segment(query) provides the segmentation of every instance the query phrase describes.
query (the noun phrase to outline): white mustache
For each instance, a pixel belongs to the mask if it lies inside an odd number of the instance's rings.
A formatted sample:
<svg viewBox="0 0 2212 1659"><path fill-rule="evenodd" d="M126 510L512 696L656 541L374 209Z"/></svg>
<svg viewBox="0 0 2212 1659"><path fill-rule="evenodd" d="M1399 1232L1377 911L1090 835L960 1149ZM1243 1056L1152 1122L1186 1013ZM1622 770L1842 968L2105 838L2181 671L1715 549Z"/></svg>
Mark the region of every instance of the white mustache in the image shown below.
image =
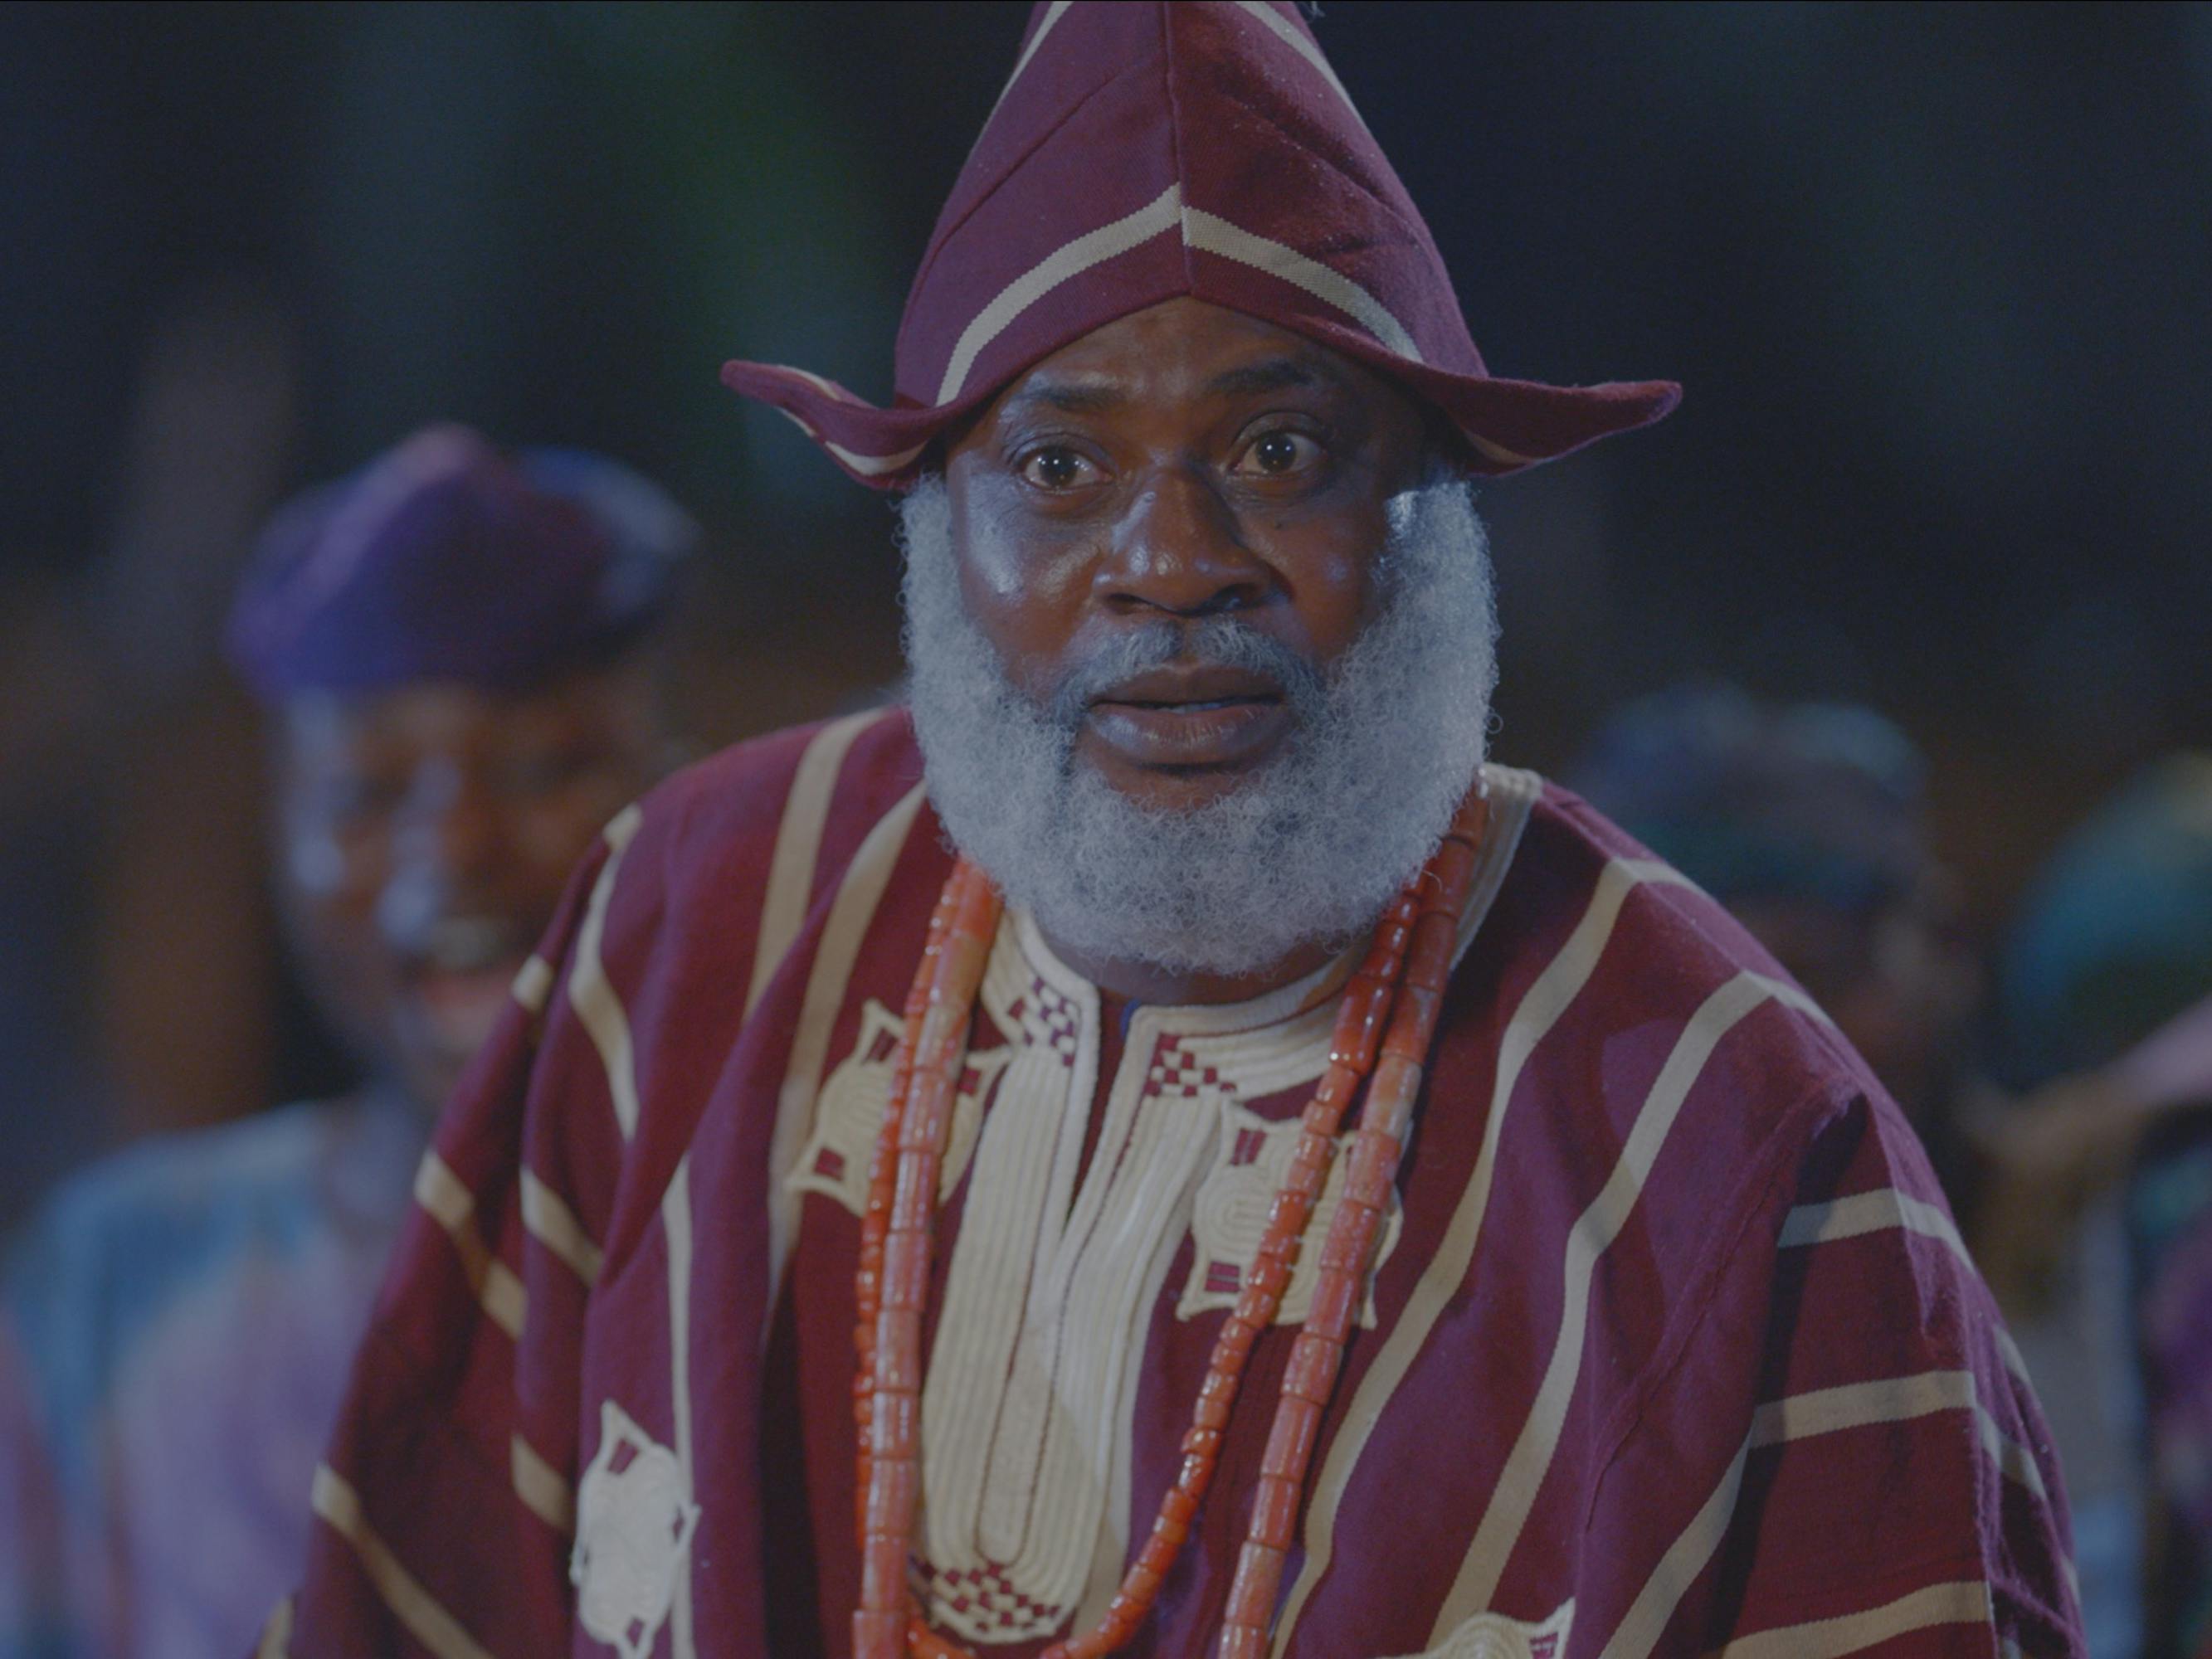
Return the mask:
<svg viewBox="0 0 2212 1659"><path fill-rule="evenodd" d="M1235 617L1221 616L1181 623L1164 619L1139 626L1082 654L1066 669L1040 711L1072 743L1088 708L1097 699L1146 673L1174 665L1244 671L1271 679L1282 691L1295 721L1302 724L1315 716L1325 701L1326 687L1322 673L1288 646Z"/></svg>

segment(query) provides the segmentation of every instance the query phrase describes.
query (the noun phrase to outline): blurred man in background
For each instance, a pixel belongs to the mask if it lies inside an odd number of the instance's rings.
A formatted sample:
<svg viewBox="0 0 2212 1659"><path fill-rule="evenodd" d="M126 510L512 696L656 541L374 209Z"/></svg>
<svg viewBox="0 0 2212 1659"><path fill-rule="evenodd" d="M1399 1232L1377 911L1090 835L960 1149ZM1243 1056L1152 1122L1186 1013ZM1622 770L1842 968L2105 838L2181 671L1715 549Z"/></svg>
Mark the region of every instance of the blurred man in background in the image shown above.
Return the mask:
<svg viewBox="0 0 2212 1659"><path fill-rule="evenodd" d="M2104 1428L2103 1443L2065 1449L2084 1573L2107 1533L2134 1548L2138 1527L2147 1527L2144 1653L2152 1659L2191 1659L2212 1652L2212 755L2183 753L2155 764L2097 809L2058 849L2030 889L2004 963L2002 1006L2006 1051L2018 1081L2033 1090L2015 1113L2009 1158L2017 1196L2003 1205L1991 1243L2026 1293L2051 1311L2020 1332L2057 1428L2069 1395L2081 1395Z"/></svg>
<svg viewBox="0 0 2212 1659"><path fill-rule="evenodd" d="M546 973L530 954L572 867L605 823L664 769L672 748L659 703L653 639L693 526L657 489L610 461L566 451L503 456L471 432L449 426L420 433L343 483L312 492L277 516L234 605L232 655L269 714L280 906L294 951L322 1011L362 1066L358 1091L133 1150L92 1169L58 1194L14 1252L0 1335L0 1653L195 1656L237 1653L301 1566L309 1480L392 1237L413 1193L438 1204L437 1165L417 1168L431 1120L514 988Z"/></svg>

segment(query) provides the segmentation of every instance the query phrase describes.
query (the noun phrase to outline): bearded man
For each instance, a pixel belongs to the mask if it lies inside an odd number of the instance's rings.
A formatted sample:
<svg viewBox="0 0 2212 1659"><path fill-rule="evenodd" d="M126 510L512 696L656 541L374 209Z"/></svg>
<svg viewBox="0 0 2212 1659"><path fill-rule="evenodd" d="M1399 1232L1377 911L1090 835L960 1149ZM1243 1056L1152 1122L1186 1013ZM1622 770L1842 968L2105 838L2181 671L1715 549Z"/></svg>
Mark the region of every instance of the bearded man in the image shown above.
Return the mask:
<svg viewBox="0 0 2212 1659"><path fill-rule="evenodd" d="M1012 76L951 194L908 305L889 410L799 370L734 363L725 379L791 414L855 477L902 489L913 707L757 742L691 771L617 820L576 881L533 978L438 1137L438 1206L412 1230L313 1499L324 1522L303 1594L266 1631L264 1652L489 1654L1476 1656L2077 1652L2062 1494L2034 1404L1909 1128L1827 1021L1720 909L1577 802L1528 774L1484 763L1494 635L1484 544L1467 476L1510 471L1666 413L1669 385L1556 389L1486 374L1422 223L1292 6L1050 3L1035 9Z"/></svg>

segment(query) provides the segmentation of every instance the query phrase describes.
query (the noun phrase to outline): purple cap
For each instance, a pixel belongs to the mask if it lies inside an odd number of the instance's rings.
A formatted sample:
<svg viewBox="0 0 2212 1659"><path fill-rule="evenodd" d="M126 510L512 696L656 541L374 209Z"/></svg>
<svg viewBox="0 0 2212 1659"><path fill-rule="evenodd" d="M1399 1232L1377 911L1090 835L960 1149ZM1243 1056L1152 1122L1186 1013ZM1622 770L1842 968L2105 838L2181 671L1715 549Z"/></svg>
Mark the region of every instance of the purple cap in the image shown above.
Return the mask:
<svg viewBox="0 0 2212 1659"><path fill-rule="evenodd" d="M427 680L516 690L618 653L665 612L675 568L696 539L696 526L662 491L619 464L579 451L540 450L508 457L469 428L444 424L420 431L344 480L307 492L278 512L264 534L233 605L227 635L231 659L259 697L275 702L306 691L368 692Z"/></svg>

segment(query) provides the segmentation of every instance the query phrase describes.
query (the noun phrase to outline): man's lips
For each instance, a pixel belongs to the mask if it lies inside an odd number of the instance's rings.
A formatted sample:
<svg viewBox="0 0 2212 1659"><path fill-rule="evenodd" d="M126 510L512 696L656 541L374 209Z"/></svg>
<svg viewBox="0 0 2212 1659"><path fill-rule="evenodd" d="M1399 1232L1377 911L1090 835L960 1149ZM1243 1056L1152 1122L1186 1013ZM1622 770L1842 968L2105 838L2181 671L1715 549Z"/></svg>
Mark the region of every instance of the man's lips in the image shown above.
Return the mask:
<svg viewBox="0 0 2212 1659"><path fill-rule="evenodd" d="M394 941L414 970L465 974L499 963L521 958L532 942L532 931L510 915L493 912L440 915L411 939Z"/></svg>
<svg viewBox="0 0 2212 1659"><path fill-rule="evenodd" d="M465 1060L480 1046L507 1006L512 983L526 954L529 929L503 915L477 915L441 917L400 954L403 1017L416 1035L453 1061Z"/></svg>
<svg viewBox="0 0 2212 1659"><path fill-rule="evenodd" d="M1272 750L1287 727L1289 714L1280 684L1251 670L1204 665L1174 665L1135 677L1095 698L1087 711L1086 726L1118 758L1146 768L1231 767L1251 763Z"/></svg>
<svg viewBox="0 0 2212 1659"><path fill-rule="evenodd" d="M481 1046L511 1003L511 988L522 959L517 957L464 970L421 966L408 975L403 994L403 1017L419 1039L425 1040L450 1062L464 1061Z"/></svg>

